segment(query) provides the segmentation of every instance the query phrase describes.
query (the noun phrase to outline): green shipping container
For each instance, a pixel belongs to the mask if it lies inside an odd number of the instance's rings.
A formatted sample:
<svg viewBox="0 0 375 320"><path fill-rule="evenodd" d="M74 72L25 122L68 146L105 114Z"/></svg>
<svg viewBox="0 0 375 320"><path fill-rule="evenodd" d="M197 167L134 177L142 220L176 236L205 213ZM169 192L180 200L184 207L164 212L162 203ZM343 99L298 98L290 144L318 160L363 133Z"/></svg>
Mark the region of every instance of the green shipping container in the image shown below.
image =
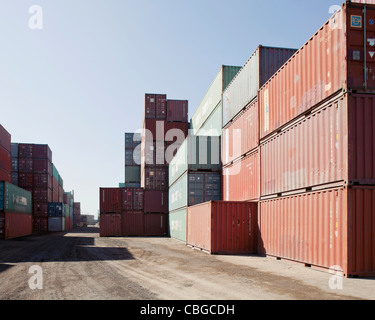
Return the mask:
<svg viewBox="0 0 375 320"><path fill-rule="evenodd" d="M58 171L54 164L52 164L52 170L53 176L58 182L59 180L59 176L60 176Z"/></svg>
<svg viewBox="0 0 375 320"><path fill-rule="evenodd" d="M213 172L220 172L221 168L221 164L220 137L202 136L188 136L179 149L176 155L169 164L169 186L170 186L187 171L201 171L201 170Z"/></svg>
<svg viewBox="0 0 375 320"><path fill-rule="evenodd" d="M31 192L27 191L9 183L5 182L0 182L0 212L16 213L20 213L31 214L32 212L32 197Z"/></svg>
<svg viewBox="0 0 375 320"><path fill-rule="evenodd" d="M221 101L223 92L242 67L236 66L221 66L219 71L215 78L201 102L196 111L192 117L191 122L191 126L193 130L193 134L196 135L198 131L207 120L217 106Z"/></svg>
<svg viewBox="0 0 375 320"><path fill-rule="evenodd" d="M126 166L125 169L125 183L138 182L142 181L141 180L141 167L139 166Z"/></svg>
<svg viewBox="0 0 375 320"><path fill-rule="evenodd" d="M219 104L212 113L207 120L198 131L196 135L199 136L221 136L222 124L222 105L220 102Z"/></svg>
<svg viewBox="0 0 375 320"><path fill-rule="evenodd" d="M188 203L188 175L186 172L182 177L175 182L169 189L169 211L174 211L178 209L180 209L184 207L187 207Z"/></svg>
<svg viewBox="0 0 375 320"><path fill-rule="evenodd" d="M70 217L70 209L69 205L66 204L64 205L65 209L65 217L68 218Z"/></svg>
<svg viewBox="0 0 375 320"><path fill-rule="evenodd" d="M182 241L186 243L186 221L187 209L186 207L179 210L175 211L169 213L169 225L171 239L172 238Z"/></svg>

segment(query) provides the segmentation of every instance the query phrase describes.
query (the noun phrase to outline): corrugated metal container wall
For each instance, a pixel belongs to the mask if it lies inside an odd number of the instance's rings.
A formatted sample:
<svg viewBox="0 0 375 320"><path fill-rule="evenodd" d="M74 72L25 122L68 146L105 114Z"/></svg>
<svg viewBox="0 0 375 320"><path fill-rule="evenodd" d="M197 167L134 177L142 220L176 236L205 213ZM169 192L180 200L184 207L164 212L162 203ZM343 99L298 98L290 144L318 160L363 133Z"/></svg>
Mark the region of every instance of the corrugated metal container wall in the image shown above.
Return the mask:
<svg viewBox="0 0 375 320"><path fill-rule="evenodd" d="M34 203L33 206L33 216L36 217L48 217L48 203L46 202L44 203Z"/></svg>
<svg viewBox="0 0 375 320"><path fill-rule="evenodd" d="M121 214L101 214L100 217L100 237L121 237L122 232L121 228L122 230Z"/></svg>
<svg viewBox="0 0 375 320"><path fill-rule="evenodd" d="M241 68L236 66L222 66L208 90L202 100L196 111L192 117L191 122L192 130L195 135L201 127L206 121L220 102L222 98L222 93L227 86L233 78Z"/></svg>
<svg viewBox="0 0 375 320"><path fill-rule="evenodd" d="M169 229L170 237L181 241L186 242L186 226L187 208L182 208L184 209L176 210L178 211L169 212Z"/></svg>
<svg viewBox="0 0 375 320"><path fill-rule="evenodd" d="M14 158L18 158L18 145L20 144L16 143L11 143L11 157Z"/></svg>
<svg viewBox="0 0 375 320"><path fill-rule="evenodd" d="M136 183L141 181L141 167L139 166L126 166L125 169L125 183Z"/></svg>
<svg viewBox="0 0 375 320"><path fill-rule="evenodd" d="M297 50L293 49L267 47L259 46L242 68L237 74L227 88L223 93L223 126L227 125L234 117L256 97L259 89Z"/></svg>
<svg viewBox="0 0 375 320"><path fill-rule="evenodd" d="M122 211L122 200L121 189L119 188L100 188L100 213L121 213Z"/></svg>
<svg viewBox="0 0 375 320"><path fill-rule="evenodd" d="M167 96L163 94L146 94L145 97L145 112L144 117L147 119L166 119L167 113L167 106L166 99L167 101Z"/></svg>
<svg viewBox="0 0 375 320"><path fill-rule="evenodd" d="M163 191L159 191L145 190L144 193L144 212L149 213L167 213L168 211L168 192Z"/></svg>
<svg viewBox="0 0 375 320"><path fill-rule="evenodd" d="M123 188L122 190L121 188L122 196L122 210L125 211L140 211L144 209L144 189L138 188Z"/></svg>
<svg viewBox="0 0 375 320"><path fill-rule="evenodd" d="M261 195L265 196L314 186L346 180L348 169L348 110L347 100L342 97L324 106L315 112L297 122L261 145Z"/></svg>
<svg viewBox="0 0 375 320"><path fill-rule="evenodd" d="M33 231L36 232L47 232L48 230L48 217L39 217L33 216Z"/></svg>
<svg viewBox="0 0 375 320"><path fill-rule="evenodd" d="M310 265L329 269L335 266L339 266L347 276L375 276L375 248L374 244L375 234L374 218L375 202L375 187L356 187L348 190L342 188L302 194L294 196L260 202L259 224L260 228L260 253L296 261Z"/></svg>
<svg viewBox="0 0 375 320"><path fill-rule="evenodd" d="M144 234L144 213L142 212L123 212L121 217L122 229L121 233L123 237L136 236L143 236Z"/></svg>
<svg viewBox="0 0 375 320"><path fill-rule="evenodd" d="M345 2L340 10L336 12L289 61L261 88L259 93L260 105L260 138L262 139L327 98L341 90L352 90L374 92L375 88L375 61L371 59L372 45L371 40L374 36L375 26L369 22L375 19L374 5L366 5L366 20L364 24L363 5ZM351 19L351 16L359 16L358 20ZM365 48L364 39L368 40Z"/></svg>
<svg viewBox="0 0 375 320"><path fill-rule="evenodd" d="M188 175L189 174L185 173L169 188L169 211L173 211L184 207L187 207L188 203Z"/></svg>
<svg viewBox="0 0 375 320"><path fill-rule="evenodd" d="M60 232L65 231L65 217L49 217L48 220L48 231L51 232Z"/></svg>
<svg viewBox="0 0 375 320"><path fill-rule="evenodd" d="M198 248L211 254L248 254L257 253L257 245L258 233L257 220L258 208L256 203L244 202L223 202L210 202L188 208L187 217L187 245Z"/></svg>
<svg viewBox="0 0 375 320"><path fill-rule="evenodd" d="M166 123L165 132L165 140L167 144L171 144L172 142L176 142L180 144L184 141L181 139L185 139L188 135L189 129L189 123L187 122L168 122ZM179 139L179 141L176 140Z"/></svg>
<svg viewBox="0 0 375 320"><path fill-rule="evenodd" d="M160 141L164 142L165 140L165 135L167 131L167 122L166 120L154 119L145 119L143 125L142 144L144 140L145 141Z"/></svg>
<svg viewBox="0 0 375 320"><path fill-rule="evenodd" d="M48 162L52 162L52 152L48 145L45 145L35 144L32 146L33 150L33 158L36 159L46 159L50 161Z"/></svg>
<svg viewBox="0 0 375 320"><path fill-rule="evenodd" d="M10 153L11 151L11 135L0 123L0 146L1 146Z"/></svg>
<svg viewBox="0 0 375 320"><path fill-rule="evenodd" d="M219 104L199 130L197 131L196 135L199 136L221 136L222 122L222 106L220 102Z"/></svg>
<svg viewBox="0 0 375 320"><path fill-rule="evenodd" d="M21 213L32 214L32 197L30 192L9 183L5 182L0 182L0 211L11 213Z"/></svg>
<svg viewBox="0 0 375 320"><path fill-rule="evenodd" d="M246 156L240 160L227 167L223 167L223 200L228 201L258 201L260 197L260 155L259 149L254 152Z"/></svg>
<svg viewBox="0 0 375 320"><path fill-rule="evenodd" d="M18 213L0 213L0 239L8 240L31 235L32 233L32 229L33 225L32 220L32 216L28 214Z"/></svg>
<svg viewBox="0 0 375 320"><path fill-rule="evenodd" d="M162 214L153 213L149 214L144 214L144 224L145 236L147 236L164 237L168 235L168 214Z"/></svg>
<svg viewBox="0 0 375 320"><path fill-rule="evenodd" d="M258 101L257 99L249 105L244 112L238 115L227 127L223 129L222 136L222 160L224 166L246 154L259 146L259 130L258 107Z"/></svg>
<svg viewBox="0 0 375 320"><path fill-rule="evenodd" d="M141 134L139 133L125 133L125 149L135 149L141 142Z"/></svg>
<svg viewBox="0 0 375 320"><path fill-rule="evenodd" d="M153 166L143 167L142 165L142 172L144 172L144 175L141 182L141 186L147 190L164 191L168 189L168 167L157 167Z"/></svg>
<svg viewBox="0 0 375 320"><path fill-rule="evenodd" d="M1 169L10 173L12 169L12 160L11 155L9 151L0 146L0 169Z"/></svg>
<svg viewBox="0 0 375 320"><path fill-rule="evenodd" d="M167 100L167 119L168 121L177 122L188 122L188 101L186 100Z"/></svg>

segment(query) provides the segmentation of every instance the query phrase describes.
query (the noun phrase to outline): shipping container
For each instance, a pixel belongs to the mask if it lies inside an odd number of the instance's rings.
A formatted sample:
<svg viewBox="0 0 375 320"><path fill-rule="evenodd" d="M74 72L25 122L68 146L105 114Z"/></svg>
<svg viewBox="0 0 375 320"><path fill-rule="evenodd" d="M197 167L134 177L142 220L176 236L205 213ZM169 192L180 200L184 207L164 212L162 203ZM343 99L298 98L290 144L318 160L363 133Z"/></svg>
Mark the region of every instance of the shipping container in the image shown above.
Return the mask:
<svg viewBox="0 0 375 320"><path fill-rule="evenodd" d="M121 213L117 214L101 214L100 217L100 237L121 237L122 233L122 230Z"/></svg>
<svg viewBox="0 0 375 320"><path fill-rule="evenodd" d="M11 172L13 172L17 173L18 171L18 158L13 158L12 156L11 161Z"/></svg>
<svg viewBox="0 0 375 320"><path fill-rule="evenodd" d="M23 143L18 145L18 156L19 158L23 158L27 159L29 158L33 158L33 145L31 144L27 144Z"/></svg>
<svg viewBox="0 0 375 320"><path fill-rule="evenodd" d="M125 133L125 149L135 149L140 143L141 145L141 133Z"/></svg>
<svg viewBox="0 0 375 320"><path fill-rule="evenodd" d="M167 122L166 120L154 119L145 119L143 125L142 142L145 141L160 141L164 142L165 140L166 128Z"/></svg>
<svg viewBox="0 0 375 320"><path fill-rule="evenodd" d="M49 217L65 217L65 207L63 203L51 202L49 202L48 205L48 213Z"/></svg>
<svg viewBox="0 0 375 320"><path fill-rule="evenodd" d="M99 193L100 191L100 213L121 213L122 211L122 190L119 188L100 188ZM75 208L76 210L76 205Z"/></svg>
<svg viewBox="0 0 375 320"><path fill-rule="evenodd" d="M6 182L0 181L0 212L15 213L21 213L32 214L32 199L31 193L27 191L16 186Z"/></svg>
<svg viewBox="0 0 375 320"><path fill-rule="evenodd" d="M11 173L9 173L9 172L2 169L0 169L0 181L3 181L11 183L12 181Z"/></svg>
<svg viewBox="0 0 375 320"><path fill-rule="evenodd" d="M33 188L34 180L34 178L33 173L19 173L18 178L18 186L22 188Z"/></svg>
<svg viewBox="0 0 375 320"><path fill-rule="evenodd" d="M48 145L34 144L33 146L33 150L32 154L34 159L44 159L50 161L48 162L52 162L52 152L49 146Z"/></svg>
<svg viewBox="0 0 375 320"><path fill-rule="evenodd" d="M264 139L275 131L287 124L299 115L307 112L313 107L340 91L344 91L362 93L375 91L375 61L373 57L373 42L375 26L372 22L375 18L375 6L357 4L346 1L342 6L292 57L260 90L259 94L260 126L260 138Z"/></svg>
<svg viewBox="0 0 375 320"><path fill-rule="evenodd" d="M125 166L140 166L141 164L141 148L138 148L134 149L125 149Z"/></svg>
<svg viewBox="0 0 375 320"><path fill-rule="evenodd" d="M220 102L219 104L212 113L207 119L206 121L196 133L197 136L221 136L222 132L222 105Z"/></svg>
<svg viewBox="0 0 375 320"><path fill-rule="evenodd" d="M11 135L0 123L0 146L2 147L10 153L11 151Z"/></svg>
<svg viewBox="0 0 375 320"><path fill-rule="evenodd" d="M48 217L39 217L33 216L33 232L48 232Z"/></svg>
<svg viewBox="0 0 375 320"><path fill-rule="evenodd" d="M30 214L18 213L12 213L4 212L0 214L0 239L5 239L5 240L18 238L31 235L33 230L32 217Z"/></svg>
<svg viewBox="0 0 375 320"><path fill-rule="evenodd" d="M11 143L11 157L13 158L17 158L19 157L18 152L18 145L20 144L16 143Z"/></svg>
<svg viewBox="0 0 375 320"><path fill-rule="evenodd" d="M206 121L221 101L223 92L234 77L241 68L242 67L236 66L221 66L220 69L211 85L202 100L196 111L192 117L191 122L192 129L195 136L198 131Z"/></svg>
<svg viewBox="0 0 375 320"><path fill-rule="evenodd" d="M51 232L61 232L65 231L65 217L49 217L48 220L48 231Z"/></svg>
<svg viewBox="0 0 375 320"><path fill-rule="evenodd" d="M188 136L179 149L175 157L170 161L169 170L169 185L171 185L183 174L187 171L214 171L218 172L221 171L220 146L220 137L200 136Z"/></svg>
<svg viewBox="0 0 375 320"><path fill-rule="evenodd" d="M230 165L223 168L222 192L224 201L258 201L260 197L260 156L259 149L256 150Z"/></svg>
<svg viewBox="0 0 375 320"><path fill-rule="evenodd" d="M331 189L278 198L260 202L259 222L260 234L260 253L303 263L307 265L339 271L343 271L346 276L375 276L375 247L374 243L375 235L374 217L375 207L375 187L371 187L360 187Z"/></svg>
<svg viewBox="0 0 375 320"><path fill-rule="evenodd" d="M125 166L125 183L137 183L141 181L141 168L138 164L138 166Z"/></svg>
<svg viewBox="0 0 375 320"><path fill-rule="evenodd" d="M123 188L122 190L121 188L122 196L122 211L142 211L144 208L144 189L140 188Z"/></svg>
<svg viewBox="0 0 375 320"><path fill-rule="evenodd" d="M185 172L169 189L169 211L175 211L184 207L191 206L209 201L214 201L221 200L221 174L217 172Z"/></svg>
<svg viewBox="0 0 375 320"><path fill-rule="evenodd" d="M164 191L145 190L144 193L144 212L149 213L168 213L168 192Z"/></svg>
<svg viewBox="0 0 375 320"><path fill-rule="evenodd" d="M74 202L74 214L81 214L81 203L79 202Z"/></svg>
<svg viewBox="0 0 375 320"><path fill-rule="evenodd" d="M169 231L170 237L181 241L186 242L186 225L187 211L187 207L174 211L169 212Z"/></svg>
<svg viewBox="0 0 375 320"><path fill-rule="evenodd" d="M165 142L159 141L145 141L142 145L142 152L141 161L142 165L146 165L157 166L165 167L167 165L165 157L166 152L167 148L167 144Z"/></svg>
<svg viewBox="0 0 375 320"><path fill-rule="evenodd" d="M167 120L171 122L188 122L188 101L186 100L167 100Z"/></svg>
<svg viewBox="0 0 375 320"><path fill-rule="evenodd" d="M168 214L156 213L147 213L145 214L144 215L144 224L145 236L150 237L164 237L168 236Z"/></svg>
<svg viewBox="0 0 375 320"><path fill-rule="evenodd" d="M168 145L172 144L173 143L182 144L188 135L189 131L189 123L187 122L166 122L165 129L165 140Z"/></svg>
<svg viewBox="0 0 375 320"><path fill-rule="evenodd" d="M18 177L18 173L16 172L12 172L11 175L11 181L8 181L8 178L4 178L1 173L1 169L0 172L0 181L5 181L17 186L18 186L19 181Z"/></svg>
<svg viewBox="0 0 375 320"><path fill-rule="evenodd" d="M18 171L21 173L32 173L33 171L33 159L31 158L21 158L21 156L18 160Z"/></svg>
<svg viewBox="0 0 375 320"><path fill-rule="evenodd" d="M259 147L259 129L258 106L258 101L256 98L248 107L231 121L222 131L222 162L224 166L238 159L242 156L250 152Z"/></svg>
<svg viewBox="0 0 375 320"><path fill-rule="evenodd" d="M269 47L265 47L260 45L233 79L226 89L223 93L223 126L225 126L251 102L257 95L259 88L263 86L268 79L297 51L296 49Z"/></svg>
<svg viewBox="0 0 375 320"><path fill-rule="evenodd" d="M139 237L144 236L144 213L141 211L127 211L122 213L121 220L121 235L124 237L137 236Z"/></svg>
<svg viewBox="0 0 375 320"><path fill-rule="evenodd" d="M32 190L33 202L40 203L48 202L52 202L53 200L52 189L46 188L33 188Z"/></svg>
<svg viewBox="0 0 375 320"><path fill-rule="evenodd" d="M12 167L12 160L10 152L1 146L0 147L0 169L4 170L10 173L11 173Z"/></svg>
<svg viewBox="0 0 375 320"><path fill-rule="evenodd" d="M33 175L33 186L37 188L52 188L52 178L49 174L43 173L39 174L35 173Z"/></svg>
<svg viewBox="0 0 375 320"><path fill-rule="evenodd" d="M278 134L271 137L261 144L261 196L267 196L302 189L308 189L312 187L331 183L373 185L375 184L375 156L374 152L375 146L375 99L374 95L358 94L344 94L322 105L307 116L302 117L291 125L286 127Z"/></svg>
<svg viewBox="0 0 375 320"><path fill-rule="evenodd" d="M257 203L245 202L232 202L213 201L205 203L187 208L187 245L201 250L211 254L253 254L257 253L258 247L257 243L258 239L258 228L257 223L258 207Z"/></svg>
<svg viewBox="0 0 375 320"><path fill-rule="evenodd" d="M48 217L48 202L43 202L45 203L33 203L33 213L32 213L34 217Z"/></svg>
<svg viewBox="0 0 375 320"><path fill-rule="evenodd" d="M145 166L142 166L142 170L141 187L147 190L164 191L168 189L168 167Z"/></svg>
<svg viewBox="0 0 375 320"><path fill-rule="evenodd" d="M147 119L166 119L167 115L167 96L164 94L146 94L145 97L145 101L144 118Z"/></svg>

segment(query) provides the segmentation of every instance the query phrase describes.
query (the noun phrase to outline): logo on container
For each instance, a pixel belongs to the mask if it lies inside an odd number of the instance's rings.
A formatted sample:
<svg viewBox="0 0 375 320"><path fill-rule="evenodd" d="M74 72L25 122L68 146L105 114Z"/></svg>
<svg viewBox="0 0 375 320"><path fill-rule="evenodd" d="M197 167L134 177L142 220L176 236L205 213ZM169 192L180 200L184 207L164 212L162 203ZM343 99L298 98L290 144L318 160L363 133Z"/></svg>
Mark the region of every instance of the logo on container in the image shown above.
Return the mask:
<svg viewBox="0 0 375 320"><path fill-rule="evenodd" d="M343 290L343 285L344 273L341 266L338 266L336 265L331 267L330 266L329 273L334 275L329 278L328 286L329 285L330 290Z"/></svg>

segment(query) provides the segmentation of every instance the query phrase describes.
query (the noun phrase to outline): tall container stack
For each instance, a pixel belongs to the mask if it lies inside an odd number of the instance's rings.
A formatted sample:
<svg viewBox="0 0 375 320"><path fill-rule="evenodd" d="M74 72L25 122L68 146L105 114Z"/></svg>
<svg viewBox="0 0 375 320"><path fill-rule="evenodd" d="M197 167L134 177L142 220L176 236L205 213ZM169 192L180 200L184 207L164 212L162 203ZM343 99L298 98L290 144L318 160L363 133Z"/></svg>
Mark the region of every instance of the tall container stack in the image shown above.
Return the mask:
<svg viewBox="0 0 375 320"><path fill-rule="evenodd" d="M61 232L65 231L65 216L66 218L65 206L63 203L51 202L48 205L48 231L53 232Z"/></svg>
<svg viewBox="0 0 375 320"><path fill-rule="evenodd" d="M73 205L73 225L76 226L78 225L81 220L81 203L79 202L74 202Z"/></svg>
<svg viewBox="0 0 375 320"><path fill-rule="evenodd" d="M48 145L16 143L12 143L12 170L13 182L14 184L17 177L18 182L18 186L32 193L33 207L32 213L33 217L33 231L48 231L48 203L52 201L52 152Z"/></svg>
<svg viewBox="0 0 375 320"><path fill-rule="evenodd" d="M64 192L63 195L63 203L65 207L66 219L65 223L66 229L67 230L71 230L73 226L74 220L74 195L73 191L71 192Z"/></svg>
<svg viewBox="0 0 375 320"><path fill-rule="evenodd" d="M188 134L189 125L188 120L188 101L184 100L167 100L167 95L163 94L145 94L145 103L143 124L142 147L141 186L144 190L144 228L146 236L164 236L168 234L168 189L169 185L168 180L168 169L169 163L185 138Z"/></svg>
<svg viewBox="0 0 375 320"><path fill-rule="evenodd" d="M222 142L223 184L223 200L228 201L259 201L260 195L260 165L258 100L257 95L259 88L298 50L294 49L259 46L229 84L223 93L223 100L222 117L223 121Z"/></svg>
<svg viewBox="0 0 375 320"><path fill-rule="evenodd" d="M12 169L11 152L11 136L7 131L1 124L0 127L0 181L3 181L11 183L12 182L11 173Z"/></svg>
<svg viewBox="0 0 375 320"><path fill-rule="evenodd" d="M133 187L138 188L140 187L141 171L141 133L125 133L125 183L124 187Z"/></svg>
<svg viewBox="0 0 375 320"><path fill-rule="evenodd" d="M122 193L121 188L99 188L100 208L100 237L121 237L122 235Z"/></svg>
<svg viewBox="0 0 375 320"><path fill-rule="evenodd" d="M259 91L261 176L261 195L259 220L261 248L262 253L322 268L341 269L346 276L375 276L375 215L375 154L375 94L375 6L347 1L309 40Z"/></svg>

